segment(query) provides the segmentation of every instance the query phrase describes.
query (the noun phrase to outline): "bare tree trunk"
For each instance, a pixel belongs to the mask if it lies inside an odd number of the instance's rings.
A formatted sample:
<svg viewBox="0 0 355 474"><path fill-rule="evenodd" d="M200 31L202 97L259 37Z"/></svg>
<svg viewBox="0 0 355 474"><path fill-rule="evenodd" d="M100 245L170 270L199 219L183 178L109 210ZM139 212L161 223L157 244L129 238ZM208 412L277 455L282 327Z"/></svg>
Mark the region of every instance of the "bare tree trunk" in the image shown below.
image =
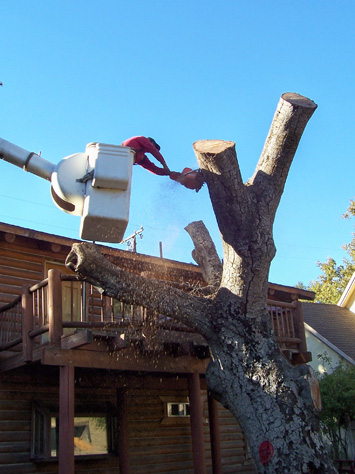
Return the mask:
<svg viewBox="0 0 355 474"><path fill-rule="evenodd" d="M272 230L275 215L295 152L305 127L317 106L312 101L297 94L284 94L280 100L262 153L253 177L244 185L242 179L233 142L210 140L195 142L194 149L208 187L221 235L223 247L223 268L221 277L214 247L200 223L190 224L187 229L196 244L194 256L203 269L206 281L216 291L207 298L188 295L179 290L123 272L112 265L104 263L93 247L84 244L74 246L67 260L70 267L84 275L107 293L158 311L197 329L204 336L210 347L211 361L206 374L209 389L237 418L246 436L259 473L271 474L336 473L327 453L320 434L317 412L314 407L307 378L308 367L292 367L281 353L272 333L271 323L267 308L267 289L269 268L275 252Z"/></svg>

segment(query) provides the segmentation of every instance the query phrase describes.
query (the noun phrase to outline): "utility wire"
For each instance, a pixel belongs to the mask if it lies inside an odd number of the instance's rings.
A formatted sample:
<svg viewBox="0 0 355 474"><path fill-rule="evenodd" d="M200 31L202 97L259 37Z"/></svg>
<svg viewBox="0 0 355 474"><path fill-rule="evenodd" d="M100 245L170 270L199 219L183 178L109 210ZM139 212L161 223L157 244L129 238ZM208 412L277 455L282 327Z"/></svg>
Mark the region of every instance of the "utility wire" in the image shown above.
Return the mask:
<svg viewBox="0 0 355 474"><path fill-rule="evenodd" d="M53 209L53 206L55 205L50 205L42 203L40 203L32 201L25 199L18 198L6 195L0 194L0 197L2 197L6 198L11 199L22 202L33 204L40 206L49 208Z"/></svg>

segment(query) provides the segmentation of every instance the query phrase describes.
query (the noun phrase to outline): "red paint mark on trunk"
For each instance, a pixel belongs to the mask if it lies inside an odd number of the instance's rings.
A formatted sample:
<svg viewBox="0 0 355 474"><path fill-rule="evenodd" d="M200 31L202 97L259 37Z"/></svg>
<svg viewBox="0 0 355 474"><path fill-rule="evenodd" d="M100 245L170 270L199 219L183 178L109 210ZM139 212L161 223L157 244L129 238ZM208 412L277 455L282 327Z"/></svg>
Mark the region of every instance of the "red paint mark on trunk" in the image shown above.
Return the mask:
<svg viewBox="0 0 355 474"><path fill-rule="evenodd" d="M274 448L271 442L269 441L263 441L259 447L259 458L262 465L267 465L270 461L272 458L274 454Z"/></svg>

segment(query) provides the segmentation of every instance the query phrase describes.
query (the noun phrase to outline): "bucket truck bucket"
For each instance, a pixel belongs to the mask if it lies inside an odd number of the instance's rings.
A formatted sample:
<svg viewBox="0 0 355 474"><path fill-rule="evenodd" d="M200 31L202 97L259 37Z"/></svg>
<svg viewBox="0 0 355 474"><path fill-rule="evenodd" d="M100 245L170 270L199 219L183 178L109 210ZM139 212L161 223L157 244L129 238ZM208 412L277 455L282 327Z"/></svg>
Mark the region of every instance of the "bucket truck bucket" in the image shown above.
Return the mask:
<svg viewBox="0 0 355 474"><path fill-rule="evenodd" d="M133 153L129 148L121 146L107 145L99 143L88 144L86 150L88 158L88 169L93 171L93 179L87 181L80 228L81 239L120 243L129 221L130 196L133 160Z"/></svg>
<svg viewBox="0 0 355 474"><path fill-rule="evenodd" d="M92 241L119 243L122 239L128 223L129 215L131 184L133 160L133 152L127 147L97 143L91 143L87 145L85 153L78 153L63 159L57 166L52 176L52 196L56 205L66 212L75 215L81 215L80 232L80 238Z"/></svg>

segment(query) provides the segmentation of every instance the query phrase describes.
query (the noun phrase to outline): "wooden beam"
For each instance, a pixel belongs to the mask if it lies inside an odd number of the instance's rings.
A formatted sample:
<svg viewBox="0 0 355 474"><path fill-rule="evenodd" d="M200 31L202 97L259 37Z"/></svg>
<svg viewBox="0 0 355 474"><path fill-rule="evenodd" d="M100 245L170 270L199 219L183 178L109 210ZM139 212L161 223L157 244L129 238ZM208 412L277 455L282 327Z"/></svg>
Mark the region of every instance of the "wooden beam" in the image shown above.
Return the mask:
<svg viewBox="0 0 355 474"><path fill-rule="evenodd" d="M207 474L205 456L204 438L203 417L203 411L201 399L199 373L193 373L188 376L188 387L190 406L190 418L192 442L193 464L194 470L194 474Z"/></svg>
<svg viewBox="0 0 355 474"><path fill-rule="evenodd" d="M304 322L302 307L302 304L298 301L297 301L295 309L293 311L293 317L296 336L300 338L300 343L298 348L300 353L306 353L307 351L307 344L305 335Z"/></svg>
<svg viewBox="0 0 355 474"><path fill-rule="evenodd" d="M117 335L117 336L110 338L109 342L108 343L109 351L111 352L123 349L128 347L129 346L129 342L124 339L121 335Z"/></svg>
<svg viewBox="0 0 355 474"><path fill-rule="evenodd" d="M309 362L312 361L312 353L307 351L305 352L301 352L293 353L292 356L292 363L296 365L304 364Z"/></svg>
<svg viewBox="0 0 355 474"><path fill-rule="evenodd" d="M46 346L42 350L41 363L47 365L58 365L56 366L68 365L91 368L117 370L126 370L150 372L179 373L197 373L204 374L210 359L203 359L193 358L189 356L174 357L163 354L157 354L153 357L143 356L139 351L132 347L112 353L105 352L91 351L82 349L76 350L62 350L59 348Z"/></svg>
<svg viewBox="0 0 355 474"><path fill-rule="evenodd" d="M0 361L0 372L3 372L11 370L22 366L26 364L26 363L23 358L23 354L21 351L21 353L14 355L9 356L7 359L4 359Z"/></svg>
<svg viewBox="0 0 355 474"><path fill-rule="evenodd" d="M207 395L208 399L209 422L210 432L211 448L212 464L213 474L222 474L222 462L220 440L219 426L218 411L218 406L217 402L208 389Z"/></svg>
<svg viewBox="0 0 355 474"><path fill-rule="evenodd" d="M117 392L118 421L118 445L119 467L119 472L122 474L131 474L130 461L130 452L129 439L128 424L126 400L126 391L123 389L118 389Z"/></svg>
<svg viewBox="0 0 355 474"><path fill-rule="evenodd" d="M84 329L79 331L78 331L74 334L64 337L61 340L61 345L62 349L71 349L83 346L89 344L93 343L93 334L91 330Z"/></svg>
<svg viewBox="0 0 355 474"><path fill-rule="evenodd" d="M75 474L74 455L74 367L68 366L64 366L60 368L59 406L59 467L58 474Z"/></svg>

